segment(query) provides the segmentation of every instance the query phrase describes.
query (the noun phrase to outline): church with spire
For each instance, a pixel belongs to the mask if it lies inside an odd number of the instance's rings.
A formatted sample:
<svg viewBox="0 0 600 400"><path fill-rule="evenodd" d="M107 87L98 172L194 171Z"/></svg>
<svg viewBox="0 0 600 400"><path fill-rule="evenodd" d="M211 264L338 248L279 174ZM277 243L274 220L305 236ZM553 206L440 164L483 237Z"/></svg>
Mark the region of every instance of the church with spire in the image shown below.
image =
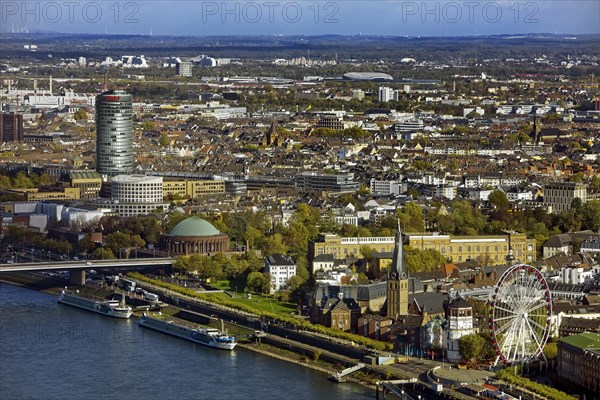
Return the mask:
<svg viewBox="0 0 600 400"><path fill-rule="evenodd" d="M398 221L395 239L395 244L391 267L388 274L387 287L387 316L397 321L400 316L404 316L408 314L409 296L409 282L407 273L404 268L403 255L403 245L400 221Z"/></svg>

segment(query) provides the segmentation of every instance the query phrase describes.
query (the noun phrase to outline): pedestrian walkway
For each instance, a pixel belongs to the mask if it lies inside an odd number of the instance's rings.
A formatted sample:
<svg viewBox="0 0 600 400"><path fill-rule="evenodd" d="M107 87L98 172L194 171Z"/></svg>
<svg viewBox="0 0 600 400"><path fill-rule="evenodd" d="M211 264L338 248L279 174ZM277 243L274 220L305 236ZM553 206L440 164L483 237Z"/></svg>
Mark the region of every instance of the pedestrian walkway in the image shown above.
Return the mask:
<svg viewBox="0 0 600 400"><path fill-rule="evenodd" d="M481 384L485 383L487 379L491 379L495 377L495 372L471 369L459 369L454 366L446 366L444 367L437 367L431 370L431 377L438 380L445 385L454 385L455 387L459 387L463 384L471 384L476 383Z"/></svg>

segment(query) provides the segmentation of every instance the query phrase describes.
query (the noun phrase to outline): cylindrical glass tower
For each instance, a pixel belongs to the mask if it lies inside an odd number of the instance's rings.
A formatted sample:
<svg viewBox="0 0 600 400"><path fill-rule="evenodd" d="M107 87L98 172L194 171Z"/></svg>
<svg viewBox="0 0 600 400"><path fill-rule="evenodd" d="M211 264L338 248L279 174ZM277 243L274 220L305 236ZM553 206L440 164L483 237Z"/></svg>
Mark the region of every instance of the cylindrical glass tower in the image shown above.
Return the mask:
<svg viewBox="0 0 600 400"><path fill-rule="evenodd" d="M131 95L125 91L117 90L111 90L96 96L96 133L97 137L96 150L96 169L99 174L109 176L124 174L131 174L133 170L133 127L132 120L133 112Z"/></svg>

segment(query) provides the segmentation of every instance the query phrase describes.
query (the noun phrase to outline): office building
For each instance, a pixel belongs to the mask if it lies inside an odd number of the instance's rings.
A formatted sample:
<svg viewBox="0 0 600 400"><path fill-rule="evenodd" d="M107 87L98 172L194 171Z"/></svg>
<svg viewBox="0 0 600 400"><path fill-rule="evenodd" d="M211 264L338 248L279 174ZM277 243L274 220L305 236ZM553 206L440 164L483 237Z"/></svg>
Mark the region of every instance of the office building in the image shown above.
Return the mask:
<svg viewBox="0 0 600 400"><path fill-rule="evenodd" d="M96 96L96 133L97 137L96 150L96 169L99 174L110 177L122 174L131 174L133 170L133 153L132 96L126 92L119 90L112 90Z"/></svg>
<svg viewBox="0 0 600 400"><path fill-rule="evenodd" d="M506 235L466 236L460 236L433 234L421 235L407 235L408 241L408 245L413 248L417 248L422 250L429 249L437 250L446 258L451 262L477 261L485 265L501 265L506 263L506 258L511 250L516 260L522 262L531 262L536 260L536 241L533 239L527 239L526 235L519 233L513 232Z"/></svg>
<svg viewBox="0 0 600 400"><path fill-rule="evenodd" d="M23 140L23 115L15 113L2 113L0 116L0 143L9 142L19 142Z"/></svg>
<svg viewBox="0 0 600 400"><path fill-rule="evenodd" d="M163 202L163 178L143 175L117 175L112 178L110 183L112 199L107 201L100 201L99 205L109 208L116 212L121 216L130 216L145 215L155 213L157 210L164 211L168 209L168 203Z"/></svg>
<svg viewBox="0 0 600 400"><path fill-rule="evenodd" d="M552 207L552 212L570 211L572 203L575 198L579 198L583 204L587 201L587 185L580 183L562 182L553 183L544 185L543 192L544 203L545 203Z"/></svg>
<svg viewBox="0 0 600 400"><path fill-rule="evenodd" d="M167 180L163 181L163 197L166 198L170 196L174 198L191 199L205 195L225 193L225 181L221 180L189 180L185 179L183 180Z"/></svg>
<svg viewBox="0 0 600 400"><path fill-rule="evenodd" d="M176 72L177 76L184 77L192 77L192 67L194 65L190 62L180 62L176 64Z"/></svg>
<svg viewBox="0 0 600 400"><path fill-rule="evenodd" d="M102 187L102 178L96 171L86 170L73 170L68 172L68 182L71 188L79 188L80 192L80 198L86 200L90 200L98 198Z"/></svg>
<svg viewBox="0 0 600 400"><path fill-rule="evenodd" d="M579 334L562 338L558 342L558 364L557 369L559 377L570 381L594 393L600 393L600 334L589 332Z"/></svg>
<svg viewBox="0 0 600 400"><path fill-rule="evenodd" d="M333 194L352 193L356 192L359 188L358 182L354 181L354 176L352 173L330 174L319 174L312 172L305 172L296 177L296 186L300 189L318 191Z"/></svg>

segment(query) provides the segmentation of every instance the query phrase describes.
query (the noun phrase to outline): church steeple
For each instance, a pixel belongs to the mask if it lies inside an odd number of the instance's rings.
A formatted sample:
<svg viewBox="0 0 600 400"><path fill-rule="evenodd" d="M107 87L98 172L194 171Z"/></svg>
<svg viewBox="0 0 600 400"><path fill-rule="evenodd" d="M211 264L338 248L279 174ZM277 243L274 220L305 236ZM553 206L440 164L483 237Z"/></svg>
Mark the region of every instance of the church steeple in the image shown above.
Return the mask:
<svg viewBox="0 0 600 400"><path fill-rule="evenodd" d="M408 300L409 284L406 273L404 269L403 259L402 236L400 225L400 221L398 219L395 241L395 245L392 259L392 263L387 282L387 315L397 321L400 316L407 315L408 311Z"/></svg>
<svg viewBox="0 0 600 400"><path fill-rule="evenodd" d="M390 271L390 277L397 279L403 279L407 276L404 270L403 259L403 244L400 223L398 218L395 240L395 245L392 260L392 265Z"/></svg>

